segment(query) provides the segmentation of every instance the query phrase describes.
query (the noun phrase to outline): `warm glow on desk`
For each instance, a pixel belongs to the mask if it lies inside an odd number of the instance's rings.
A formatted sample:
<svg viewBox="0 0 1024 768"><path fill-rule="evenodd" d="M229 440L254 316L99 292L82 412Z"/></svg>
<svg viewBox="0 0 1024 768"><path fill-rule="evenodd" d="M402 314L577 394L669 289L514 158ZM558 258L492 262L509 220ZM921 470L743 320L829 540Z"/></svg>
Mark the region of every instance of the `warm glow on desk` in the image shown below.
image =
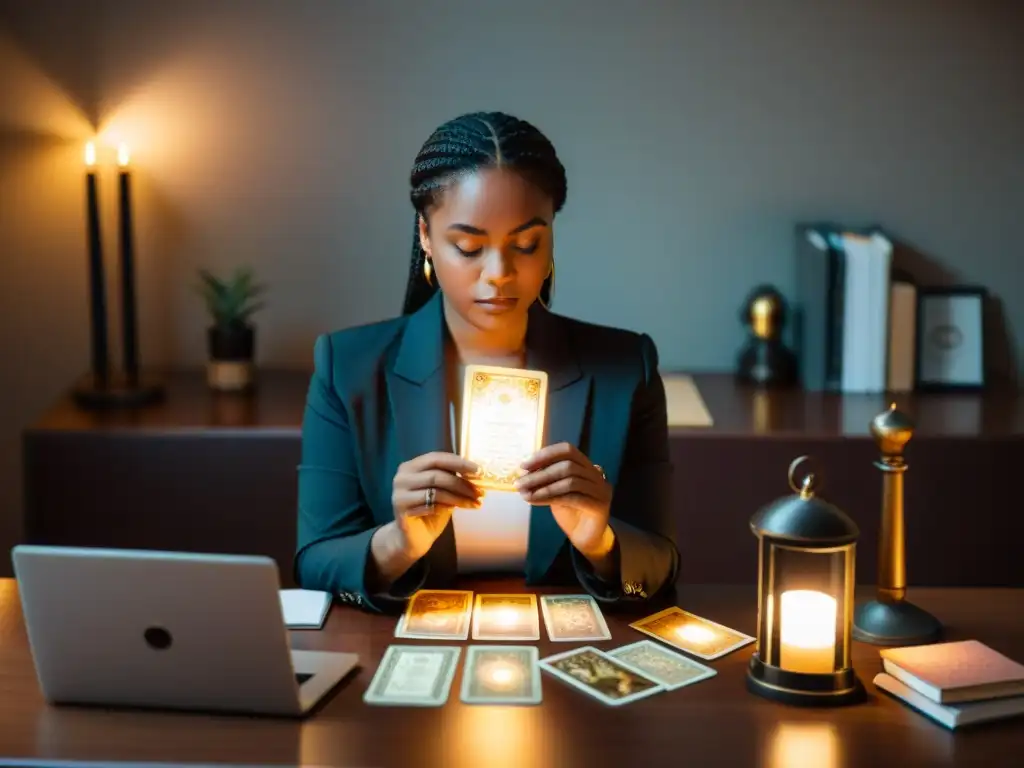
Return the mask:
<svg viewBox="0 0 1024 768"><path fill-rule="evenodd" d="M716 636L715 632L708 627L696 624L687 623L677 628L676 631L680 638L694 644L703 645L712 642Z"/></svg>
<svg viewBox="0 0 1024 768"><path fill-rule="evenodd" d="M803 673L830 673L834 671L835 653L837 604L835 598L818 591L808 590L793 590L782 593L780 601L780 665L785 670Z"/></svg>
<svg viewBox="0 0 1024 768"><path fill-rule="evenodd" d="M117 153L118 165L125 168L129 163L130 159L130 152L127 144L121 143L118 147Z"/></svg>
<svg viewBox="0 0 1024 768"><path fill-rule="evenodd" d="M838 768L842 762L839 739L832 724L823 722L781 722L773 733L770 742L770 747L765 764L766 768Z"/></svg>
<svg viewBox="0 0 1024 768"><path fill-rule="evenodd" d="M559 721L564 715L557 709L551 710L540 707L494 706L462 706L445 712L446 718L437 733L443 741L441 762L448 768L523 768L563 768L567 752L573 748L567 741L566 723ZM420 757L421 762L429 762L425 757Z"/></svg>
<svg viewBox="0 0 1024 768"><path fill-rule="evenodd" d="M92 168L96 163L96 150L94 142L91 141L86 143L84 153L84 161L86 166Z"/></svg>

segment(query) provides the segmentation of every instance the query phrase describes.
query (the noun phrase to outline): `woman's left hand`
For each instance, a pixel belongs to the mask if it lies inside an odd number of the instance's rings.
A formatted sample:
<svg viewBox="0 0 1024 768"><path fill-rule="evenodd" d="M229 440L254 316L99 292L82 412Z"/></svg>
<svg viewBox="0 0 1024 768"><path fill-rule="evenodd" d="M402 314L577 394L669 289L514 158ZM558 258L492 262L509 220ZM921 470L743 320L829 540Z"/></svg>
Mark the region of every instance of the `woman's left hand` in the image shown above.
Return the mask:
<svg viewBox="0 0 1024 768"><path fill-rule="evenodd" d="M594 464L575 447L568 442L544 447L521 465L527 474L518 480L516 485L524 499L535 505L549 505L555 520L575 548L588 558L598 558L608 553L614 544L614 537L608 524L612 494L612 489L600 467Z"/></svg>

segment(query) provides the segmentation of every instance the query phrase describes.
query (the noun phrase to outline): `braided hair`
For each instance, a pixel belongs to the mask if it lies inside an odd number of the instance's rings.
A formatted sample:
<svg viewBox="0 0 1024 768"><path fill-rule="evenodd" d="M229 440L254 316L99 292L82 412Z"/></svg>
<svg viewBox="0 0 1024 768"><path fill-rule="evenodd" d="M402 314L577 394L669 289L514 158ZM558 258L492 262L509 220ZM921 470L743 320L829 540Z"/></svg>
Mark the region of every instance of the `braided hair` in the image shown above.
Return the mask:
<svg viewBox="0 0 1024 768"><path fill-rule="evenodd" d="M501 112L477 112L460 116L438 127L421 148L415 160L410 176L410 198L416 213L413 232L412 256L403 310L403 314L413 313L425 304L437 290L436 279L430 284L424 274L425 255L419 237L419 220L438 199L445 186L459 176L485 168L506 168L516 171L551 197L555 214L561 209L566 199L567 185L565 171L550 141L532 124ZM550 304L552 278L548 277L541 288L540 299L546 304Z"/></svg>

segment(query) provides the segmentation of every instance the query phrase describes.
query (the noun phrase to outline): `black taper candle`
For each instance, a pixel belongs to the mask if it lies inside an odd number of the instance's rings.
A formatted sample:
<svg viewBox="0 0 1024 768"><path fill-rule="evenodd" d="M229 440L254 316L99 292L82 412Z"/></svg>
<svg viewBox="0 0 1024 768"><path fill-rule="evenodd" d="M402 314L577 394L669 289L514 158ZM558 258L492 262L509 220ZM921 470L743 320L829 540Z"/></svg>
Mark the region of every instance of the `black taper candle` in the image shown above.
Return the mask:
<svg viewBox="0 0 1024 768"><path fill-rule="evenodd" d="M86 162L90 166L86 176L87 210L87 234L89 269L92 359L92 369L96 388L103 388L108 384L109 372L109 362L107 320L105 290L105 274L102 249L96 172L92 166L94 162L94 148L90 145L86 151Z"/></svg>
<svg viewBox="0 0 1024 768"><path fill-rule="evenodd" d="M119 150L120 232L119 240L120 252L122 314L122 332L125 378L131 387L138 383L137 329L133 242L133 228L130 185L130 174L127 167L128 161L127 149L123 147Z"/></svg>

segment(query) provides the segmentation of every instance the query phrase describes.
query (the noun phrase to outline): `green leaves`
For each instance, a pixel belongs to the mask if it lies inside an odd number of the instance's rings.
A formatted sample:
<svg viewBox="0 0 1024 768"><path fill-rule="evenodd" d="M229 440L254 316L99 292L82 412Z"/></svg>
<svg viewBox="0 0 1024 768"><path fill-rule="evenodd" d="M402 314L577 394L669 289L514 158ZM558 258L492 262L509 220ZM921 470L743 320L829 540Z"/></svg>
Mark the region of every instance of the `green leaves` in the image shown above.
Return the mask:
<svg viewBox="0 0 1024 768"><path fill-rule="evenodd" d="M203 299L215 324L222 327L241 326L247 325L252 314L263 307L265 303L255 300L265 292L265 287L255 282L253 270L243 267L237 269L229 279L221 280L205 269L199 269L200 281L196 288Z"/></svg>

